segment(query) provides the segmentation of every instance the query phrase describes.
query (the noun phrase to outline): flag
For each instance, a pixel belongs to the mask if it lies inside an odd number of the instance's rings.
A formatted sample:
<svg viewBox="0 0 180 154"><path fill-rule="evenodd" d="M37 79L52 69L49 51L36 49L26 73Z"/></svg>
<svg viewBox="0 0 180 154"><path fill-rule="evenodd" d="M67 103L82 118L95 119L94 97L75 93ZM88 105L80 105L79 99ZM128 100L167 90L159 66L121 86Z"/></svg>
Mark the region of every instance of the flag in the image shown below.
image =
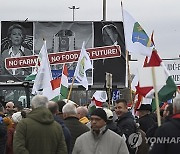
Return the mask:
<svg viewBox="0 0 180 154"><path fill-rule="evenodd" d="M149 37L146 33L144 29L141 26L128 12L123 9L123 19L124 31L126 46L126 48L129 52L134 53L135 53L150 57L151 53L152 53L152 49L153 45L150 38Z"/></svg>
<svg viewBox="0 0 180 154"><path fill-rule="evenodd" d="M44 41L44 43L40 51L39 56L41 60L40 66L37 73L34 83L32 91L32 94L40 94L45 96L49 99L47 100L51 100L58 95L59 95L59 89L57 88L54 89L52 86L53 78L52 80L52 75L51 71L50 64L48 57L47 49L46 45L46 41Z"/></svg>
<svg viewBox="0 0 180 154"><path fill-rule="evenodd" d="M53 88L54 89L59 88L59 92L58 96L57 96L54 98L53 99L54 101L66 99L68 94L68 69L66 64L64 64L63 67L62 74L61 78L54 79L51 83Z"/></svg>
<svg viewBox="0 0 180 154"><path fill-rule="evenodd" d="M80 55L78 61L75 71L74 76L77 81L84 87L86 88L87 91L88 89L88 82L86 74L86 72L88 69L92 69L93 68L88 54L87 53L84 46L84 41L83 43Z"/></svg>
<svg viewBox="0 0 180 154"><path fill-rule="evenodd" d="M92 102L93 100L96 105L97 106L102 107L102 104L107 101L108 98L107 95L106 91L97 91L93 94L92 98Z"/></svg>
<svg viewBox="0 0 180 154"><path fill-rule="evenodd" d="M153 51L148 63L147 63L146 67L161 66L164 68L164 72L166 77L166 85L159 86L157 87L159 100L160 102L164 102L172 98L177 89L177 87L174 82L168 71L165 66L161 59L157 53L156 49L155 51L154 49ZM145 97L153 98L154 96L154 91L153 87L139 87L139 85L136 87L137 91L136 92L144 96ZM158 75L157 73L156 75Z"/></svg>

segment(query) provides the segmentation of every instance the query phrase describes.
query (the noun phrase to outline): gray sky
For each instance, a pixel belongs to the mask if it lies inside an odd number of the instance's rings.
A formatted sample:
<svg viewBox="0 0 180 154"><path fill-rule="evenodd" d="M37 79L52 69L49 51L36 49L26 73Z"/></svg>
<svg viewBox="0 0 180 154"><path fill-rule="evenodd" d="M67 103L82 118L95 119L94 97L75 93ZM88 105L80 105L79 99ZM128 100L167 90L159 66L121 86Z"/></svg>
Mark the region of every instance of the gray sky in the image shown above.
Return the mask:
<svg viewBox="0 0 180 154"><path fill-rule="evenodd" d="M149 36L154 29L154 38L156 46L161 58L178 58L180 53L180 10L180 1L178 0L124 0L123 3L124 8L141 24ZM75 5L76 7L80 7L80 9L75 11L75 20L82 21L98 21L102 20L102 4L103 0L5 0L0 0L1 4L0 7L0 20L3 21L20 20L24 20L28 17L29 21L72 21L72 10L67 8ZM120 0L107 0L107 21L121 21L122 17L120 4Z"/></svg>

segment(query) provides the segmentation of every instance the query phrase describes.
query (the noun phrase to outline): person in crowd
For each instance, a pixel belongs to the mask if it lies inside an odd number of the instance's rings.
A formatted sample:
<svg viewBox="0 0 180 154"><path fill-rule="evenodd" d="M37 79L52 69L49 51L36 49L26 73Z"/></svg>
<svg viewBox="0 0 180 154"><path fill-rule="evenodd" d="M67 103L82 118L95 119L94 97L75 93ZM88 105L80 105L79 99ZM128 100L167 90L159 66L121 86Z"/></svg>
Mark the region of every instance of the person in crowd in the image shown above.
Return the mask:
<svg viewBox="0 0 180 154"><path fill-rule="evenodd" d="M106 122L107 128L113 131L121 136L123 136L124 138L124 136L122 132L116 124L117 123L113 122L113 112L111 110L107 108L103 108L103 109L106 113L107 117L107 121Z"/></svg>
<svg viewBox="0 0 180 154"><path fill-rule="evenodd" d="M102 153L107 154L127 154L129 153L125 142L123 138L117 134L110 130L106 127L107 116L105 111L101 108L96 108L91 114L91 119L90 117L91 125L91 131L89 131L83 134L79 137L77 139L73 150L73 154L83 154L87 153L96 154Z"/></svg>
<svg viewBox="0 0 180 154"><path fill-rule="evenodd" d="M172 104L167 104L164 109L163 114L163 120L166 121L173 115L173 104L171 103Z"/></svg>
<svg viewBox="0 0 180 154"><path fill-rule="evenodd" d="M88 113L88 109L87 108L83 106L79 106L77 109L77 114L80 122L84 124L86 124L90 121L89 120L87 117Z"/></svg>
<svg viewBox="0 0 180 154"><path fill-rule="evenodd" d="M31 108L23 108L21 112L22 118L26 118L27 116L32 110Z"/></svg>
<svg viewBox="0 0 180 154"><path fill-rule="evenodd" d="M20 121L21 119L22 121L22 117L21 112L17 112L12 115L12 119L13 123L12 128L9 128L8 130L7 137L6 150L6 154L13 154L13 138L16 126Z"/></svg>
<svg viewBox="0 0 180 154"><path fill-rule="evenodd" d="M137 109L139 117L138 121L140 125L140 129L144 131L146 134L148 130L148 129L155 125L156 123L150 114L151 114L152 108L150 104L141 104L141 106Z"/></svg>
<svg viewBox="0 0 180 154"><path fill-rule="evenodd" d="M22 102L20 101L14 101L14 111L17 112L21 112L23 109Z"/></svg>
<svg viewBox="0 0 180 154"><path fill-rule="evenodd" d="M13 101L8 101L5 106L5 115L3 119L3 120L7 126L8 130L10 128L12 128L13 123L11 118L14 112L14 105Z"/></svg>
<svg viewBox="0 0 180 154"><path fill-rule="evenodd" d="M71 133L72 138L71 151L73 150L74 145L77 138L78 137L84 133L88 131L89 131L89 129L86 125L81 123L78 118L77 115L77 110L76 106L72 103L66 103L66 105L64 105L62 110L63 114L64 120L65 125L68 127Z"/></svg>
<svg viewBox="0 0 180 154"><path fill-rule="evenodd" d="M12 101L8 101L5 106L5 110L6 108L5 113L8 115L6 116L10 116L11 117L14 112L14 102Z"/></svg>
<svg viewBox="0 0 180 154"><path fill-rule="evenodd" d="M64 134L67 147L68 154L72 153L70 152L71 144L71 138L72 140L71 134L69 130L65 125L63 120L57 115L59 111L58 106L58 104L53 101L49 101L48 103L48 107L52 114L53 114L54 120L60 124L63 130L63 132Z"/></svg>
<svg viewBox="0 0 180 154"><path fill-rule="evenodd" d="M63 106L66 104L65 101L61 100L59 100L56 102L58 105L59 110L58 115L59 115L61 119L63 119L63 115L62 110Z"/></svg>
<svg viewBox="0 0 180 154"><path fill-rule="evenodd" d="M31 55L33 54L31 50L27 48L26 49L23 45L25 37L26 36L24 27L19 24L13 24L13 25L9 27L7 34L8 40L9 40L10 48L6 50L5 50L1 53L1 57L3 68L4 68L3 71L4 75L6 73L10 74L7 72L9 71L5 69L5 58L14 57L19 57L24 56ZM20 73L18 70L13 68L11 74L16 75ZM20 72L23 74L20 75L25 75L25 69L23 69L24 72Z"/></svg>
<svg viewBox="0 0 180 154"><path fill-rule="evenodd" d="M122 132L125 136L126 137L126 141L130 154L134 154L136 150L130 147L129 142L128 144L128 140L129 136L133 133L136 133L137 129L136 125L135 120L131 112L128 111L128 107L127 102L125 99L118 99L115 104L115 111L118 117L117 121L116 119L117 125Z"/></svg>
<svg viewBox="0 0 180 154"><path fill-rule="evenodd" d="M156 140L157 141L152 144L152 150L151 148L150 154L175 154L179 152L180 150L180 142L179 138L180 130L180 94L178 94L175 98L173 104L173 114L170 120L164 123L157 129L155 134ZM162 141L163 142L158 142L158 139L161 139Z"/></svg>
<svg viewBox="0 0 180 154"><path fill-rule="evenodd" d="M0 154L5 154L6 150L6 146L7 136L7 127L4 121L3 122L4 114L4 108L2 104L0 102Z"/></svg>
<svg viewBox="0 0 180 154"><path fill-rule="evenodd" d="M32 110L27 116L27 117L21 120L16 127L16 131L14 135L13 144L13 148L14 154L26 154L24 153L33 154L57 154L61 153L63 154L67 154L67 149L63 132L62 127L56 122L55 122L52 114L47 107L48 107L48 101L47 97L41 95L37 95L32 98L31 102Z"/></svg>

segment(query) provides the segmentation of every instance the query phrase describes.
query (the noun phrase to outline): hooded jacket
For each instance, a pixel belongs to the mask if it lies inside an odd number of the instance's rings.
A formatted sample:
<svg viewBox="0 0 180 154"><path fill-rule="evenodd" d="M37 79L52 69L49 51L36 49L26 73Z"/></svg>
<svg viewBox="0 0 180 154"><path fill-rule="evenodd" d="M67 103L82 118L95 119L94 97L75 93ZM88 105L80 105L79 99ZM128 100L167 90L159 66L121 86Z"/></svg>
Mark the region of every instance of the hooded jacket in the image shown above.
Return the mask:
<svg viewBox="0 0 180 154"><path fill-rule="evenodd" d="M16 128L15 134L14 135L13 146L14 154L67 154L67 149L63 133L62 128L58 123L54 121L53 115L51 113L47 108L43 107L39 107L39 108L34 109L28 114L27 118L24 119L19 122Z"/></svg>

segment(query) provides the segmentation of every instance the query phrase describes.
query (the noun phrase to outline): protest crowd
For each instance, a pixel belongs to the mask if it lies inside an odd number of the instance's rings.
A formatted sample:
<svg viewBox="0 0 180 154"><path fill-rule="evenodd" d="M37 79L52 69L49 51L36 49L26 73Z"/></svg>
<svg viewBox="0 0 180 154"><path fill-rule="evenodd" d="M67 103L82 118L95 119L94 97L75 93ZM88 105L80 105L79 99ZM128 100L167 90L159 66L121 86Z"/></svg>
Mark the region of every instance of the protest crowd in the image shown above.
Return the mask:
<svg viewBox="0 0 180 154"><path fill-rule="evenodd" d="M146 56L143 68L148 67L152 70L151 72L154 83L141 86L140 84L141 78L135 86L136 88L135 95L132 91L133 81L126 86L125 85L126 72L128 77L128 83L130 79L129 71L125 71L126 65L121 66L119 59L121 55L123 64L128 63L128 53L127 58L123 52L116 57L104 58L100 57L100 61L95 64L99 67L95 72L97 82L96 85L99 86L100 77L102 77L104 82L106 72L110 77L106 81L106 85L100 84L105 88L99 88L103 91L97 91L91 96L86 95L86 101L82 102L83 98L74 97L76 101L70 96L75 79L81 87L83 86L87 92L90 85L88 82L87 70L94 70L91 60L85 48L85 42L83 42L77 63L71 82L68 81L68 68L65 64L69 61L64 62L61 70L61 74L53 78L45 38L42 39L44 43L37 57L37 61L32 73L28 77L34 76L32 89L28 89L31 93L33 97L29 97L30 103L26 107L21 101L13 100L4 100L7 102L0 102L0 154L180 154L180 95L179 89L174 82L170 74L165 67L155 48L154 42L149 37L142 28L139 23L131 19L127 12L123 10L125 26L124 27L126 46L126 50ZM110 24L102 27L102 31L104 35L103 39L106 46L116 46L118 43L118 35L116 26ZM113 80L112 73L114 78L120 79L123 84L119 84L116 89L120 94L120 89L127 88L130 94L126 95L132 98L119 97L116 101L112 99L112 91L116 82L109 79ZM164 74L163 81L160 85L155 83L155 67L160 68L161 74L156 74L158 77ZM18 58L23 57L21 49L18 48L18 53L10 58ZM139 77L143 76L144 81L150 80L150 75L141 73ZM10 68L12 73L13 76L18 72L18 68ZM115 59L117 63L114 69L112 63ZM25 77L25 69L22 76L27 81ZM151 97L151 102L146 101ZM13 53L12 49L7 53ZM17 93L11 92L14 96ZM68 87L70 82L72 87ZM119 72L124 69L123 73ZM65 40L60 42L67 42Z"/></svg>
<svg viewBox="0 0 180 154"><path fill-rule="evenodd" d="M23 108L20 102L11 100L6 103L5 107L0 103L0 154L41 154L39 153L47 154L98 154L102 153L107 154L156 154L176 154L180 149L180 141L179 137L180 131L180 95L178 95L174 98L173 103L164 103L161 109L161 119L162 125L158 127L156 113L156 111L152 112L152 108L150 104L143 104L137 109L136 114L130 109L128 107L127 101L124 99L117 99L114 106L110 108L108 102L101 102L101 104L96 104L93 99L89 105L80 106L77 101L76 103L71 100L64 99L56 102L47 100L47 97L40 95L35 95L31 101L31 108Z"/></svg>

